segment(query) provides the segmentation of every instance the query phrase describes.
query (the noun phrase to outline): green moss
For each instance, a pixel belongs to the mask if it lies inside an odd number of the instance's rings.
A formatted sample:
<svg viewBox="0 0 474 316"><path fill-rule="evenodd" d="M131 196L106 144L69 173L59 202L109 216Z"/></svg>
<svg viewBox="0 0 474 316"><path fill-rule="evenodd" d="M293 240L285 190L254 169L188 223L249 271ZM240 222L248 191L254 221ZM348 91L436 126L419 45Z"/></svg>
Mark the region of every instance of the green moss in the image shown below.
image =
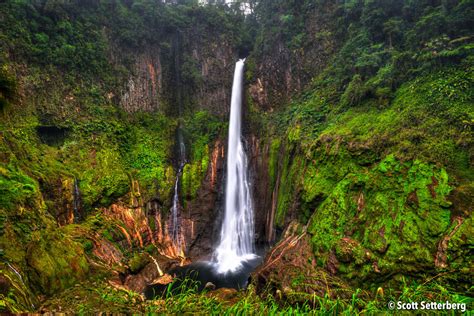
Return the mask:
<svg viewBox="0 0 474 316"><path fill-rule="evenodd" d="M313 234L312 241L314 250L324 258L332 249L336 249L336 254L342 256L339 244L343 237L349 237L360 246L349 255L355 258L339 270L349 278L355 278L359 281L374 278L374 270L372 266L376 261L379 273L394 273L394 271L423 271L429 267L433 267L433 258L440 238L447 230L450 224L449 202L445 199L450 191L446 170L418 161L403 163L389 155L377 165L370 168L363 168L357 173L349 173L339 181L312 216L308 230ZM363 252L367 252L371 260L364 259ZM355 267L362 264L367 266L361 269Z"/></svg>
<svg viewBox="0 0 474 316"><path fill-rule="evenodd" d="M86 207L90 207L98 205L108 205L117 198L126 194L129 190L129 182L119 152L110 148L104 148L95 152L95 156L91 163L93 168L87 169L82 173L79 174L80 186L83 198L83 202Z"/></svg>
<svg viewBox="0 0 474 316"><path fill-rule="evenodd" d="M183 170L182 179L182 186L183 192L186 198L191 199L195 198L198 190L206 174L209 163L209 148L207 144L203 144L199 147L193 147L198 149L195 153L194 157L193 162L186 164Z"/></svg>
<svg viewBox="0 0 474 316"><path fill-rule="evenodd" d="M145 252L149 254L153 254L156 250L156 246L152 244L149 244L151 245L146 246L144 250Z"/></svg>
<svg viewBox="0 0 474 316"><path fill-rule="evenodd" d="M27 261L32 270L31 278L33 283L40 287L43 293L52 294L71 286L79 280L85 279L89 272L89 266L85 257L82 246L74 241L68 236L57 230L55 231L44 231L35 233L32 241L28 246L27 257Z"/></svg>
<svg viewBox="0 0 474 316"><path fill-rule="evenodd" d="M298 123L297 125L290 127L290 129L288 131L288 141L291 143L297 143L301 138L301 127Z"/></svg>
<svg viewBox="0 0 474 316"><path fill-rule="evenodd" d="M275 224L281 228L286 222L285 217L289 210L295 208L294 202L299 190L301 180L304 174L304 159L298 155L292 155L291 149L285 152L285 155L279 166L280 170L280 177L279 188L277 198L277 205L275 217ZM293 144L288 146L294 146Z"/></svg>
<svg viewBox="0 0 474 316"><path fill-rule="evenodd" d="M127 134L127 142L128 146L124 148L126 151L126 156L127 170L130 170L139 181L145 200L157 193L164 199L170 196L174 176L170 161L172 154L175 124L176 123L162 115L157 114L153 115L144 113L139 115L134 119L135 125Z"/></svg>
<svg viewBox="0 0 474 316"><path fill-rule="evenodd" d="M467 171L468 163L465 148L462 144L471 143L472 139L466 129L466 123L471 121L474 115L471 104L474 99L473 90L474 78L471 70L473 65L467 65L467 69L457 68L445 68L420 77L403 85L396 91L394 99L388 107L381 108L376 106L373 100L364 101L356 108L350 109L342 114L331 117L331 123L322 132L322 137L336 137L341 136L354 142L359 142L371 145L380 145L376 149L380 151L389 146L395 155L407 159L417 159L445 165L453 172L463 177L471 178Z"/></svg>
<svg viewBox="0 0 474 316"><path fill-rule="evenodd" d="M129 259L128 264L129 268L132 273L136 273L143 269L146 265L148 262L148 256L147 256L143 253L136 253L131 257L133 258Z"/></svg>
<svg viewBox="0 0 474 316"><path fill-rule="evenodd" d="M455 220L448 231L452 232L452 236L449 241L447 251L447 259L449 264L451 268L459 270L463 273L462 277L470 278L468 276L469 273L463 274L467 272L471 269L470 265L469 260L466 262L465 258L471 256L469 254L472 250L472 246L469 242L474 234L473 221L471 216L470 218L462 219L462 222L459 227L455 228L458 223Z"/></svg>
<svg viewBox="0 0 474 316"><path fill-rule="evenodd" d="M318 150L312 153L311 161L306 168L303 183L303 187L302 200L308 203L319 197L319 198L328 196L332 191L334 186L349 173L357 173L361 169L345 148L339 148L339 145L334 145L328 154L323 151Z"/></svg>
<svg viewBox="0 0 474 316"><path fill-rule="evenodd" d="M0 294L0 312L21 313L27 311L33 312L35 307L39 305L39 301L33 294L33 292L29 286L24 281L26 277L22 270L18 271L18 266L4 261L0 263L0 275L2 279L2 291Z"/></svg>
<svg viewBox="0 0 474 316"><path fill-rule="evenodd" d="M0 166L0 208L10 209L14 209L21 205L24 206L30 205L30 206L34 205L33 201L38 198L39 191L38 184L21 170L11 164L5 167Z"/></svg>
<svg viewBox="0 0 474 316"><path fill-rule="evenodd" d="M182 190L186 199L190 200L196 197L197 192L200 187L208 169L210 156L210 146L220 135L223 131L225 126L218 118L205 111L198 111L191 116L184 119L183 126L185 139L190 146L187 148L189 160L184 168L182 178Z"/></svg>
<svg viewBox="0 0 474 316"><path fill-rule="evenodd" d="M358 243L351 254L351 260L339 264L339 272L352 280L378 280L392 274L435 272L434 259L440 240L453 229L451 221L455 214L471 215L465 212L467 195L462 192L452 199L454 207L447 198L455 185L462 184L463 188L471 182L473 176L469 172L472 138L471 131L473 91L472 61L465 60L463 66L447 66L426 72L390 91L381 86L384 74L368 83L358 78L349 85L341 101L341 92L334 89L332 83L320 77L314 79L312 91L308 91L291 103L286 110L273 115L269 130L271 140L286 139L279 147L281 151L277 157L271 147L269 157L269 175L273 182L280 175L276 223L281 226L290 208L297 208L296 214L304 223L306 214L312 214L308 229L312 234L312 241L320 265L329 264L332 252L342 261L345 253L341 249L341 240L348 238ZM457 264L463 266L464 243L457 243L453 247Z"/></svg>
<svg viewBox="0 0 474 316"><path fill-rule="evenodd" d="M0 112L13 101L17 98L17 81L13 75L12 76L11 69L6 65L0 64Z"/></svg>
<svg viewBox="0 0 474 316"><path fill-rule="evenodd" d="M92 241L88 240L85 240L82 244L83 248L86 253L90 253L92 250L94 246Z"/></svg>

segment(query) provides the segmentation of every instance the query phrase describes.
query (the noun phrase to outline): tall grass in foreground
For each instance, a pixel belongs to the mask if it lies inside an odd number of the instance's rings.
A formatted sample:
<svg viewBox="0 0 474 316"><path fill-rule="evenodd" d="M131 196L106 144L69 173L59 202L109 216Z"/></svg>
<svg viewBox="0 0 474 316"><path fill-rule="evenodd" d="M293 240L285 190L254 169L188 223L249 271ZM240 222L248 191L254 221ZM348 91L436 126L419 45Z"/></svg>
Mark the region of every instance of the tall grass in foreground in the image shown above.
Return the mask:
<svg viewBox="0 0 474 316"><path fill-rule="evenodd" d="M171 284L163 298L146 302L146 312L151 313L181 314L186 313L216 315L271 315L275 314L294 315L350 315L395 313L398 311L391 311L387 305L389 301L416 302L426 301L435 302L467 303L467 315L472 308L474 300L471 296L467 296L451 292L438 282L431 282L427 284L418 284L405 282L401 290L387 290L385 294L380 287L373 296L366 292L359 289L355 291L350 299L332 298L328 296L322 297L300 293L306 298L296 303L293 298L290 305L288 297L279 297L268 292L257 295L252 285L246 290L222 297L218 292L198 292L198 285L193 280L184 280L180 286L172 290ZM458 315L460 311L441 311L441 314ZM425 311L425 314L433 314L433 311ZM473 288L468 291L472 293Z"/></svg>
<svg viewBox="0 0 474 316"><path fill-rule="evenodd" d="M225 289L221 289L214 291L199 291L199 284L189 278L169 285L165 288L162 295L153 300L144 300L143 296L136 292L119 287L115 287L106 282L86 282L78 286L69 288L56 297L44 303L40 309L53 312L63 312L69 314L96 314L100 313L119 314L155 314L178 315L186 314L201 315L357 315L400 314L400 311L391 311L388 307L388 302L419 302L423 301L436 302L466 303L468 316L474 305L473 293L474 287L463 290L463 293L458 293L446 287L440 279L432 280L422 283L409 282L402 278L400 288L379 288L372 293L364 290L357 289L347 298L340 298L327 296L321 297L307 293L289 292L282 293L271 289L257 293L253 286L249 286L246 290L236 291ZM423 313L419 310L418 314L434 315L432 314L459 315L460 311L449 311L439 312L427 311Z"/></svg>

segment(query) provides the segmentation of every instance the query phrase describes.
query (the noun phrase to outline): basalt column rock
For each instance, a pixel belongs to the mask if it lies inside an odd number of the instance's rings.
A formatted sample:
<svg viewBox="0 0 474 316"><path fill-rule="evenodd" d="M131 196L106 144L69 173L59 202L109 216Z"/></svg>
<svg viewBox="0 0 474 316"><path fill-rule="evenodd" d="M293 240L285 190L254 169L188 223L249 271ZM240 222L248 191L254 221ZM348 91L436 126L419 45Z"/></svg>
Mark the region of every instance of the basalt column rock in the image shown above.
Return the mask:
<svg viewBox="0 0 474 316"><path fill-rule="evenodd" d="M262 141L253 134L249 139L249 146L250 150L249 159L249 165L251 169L251 174L252 180L251 182L255 184L253 187L255 214L255 225L256 243L271 243L275 241L274 214L274 208L272 207L273 191L271 188L269 173L269 153L270 143Z"/></svg>
<svg viewBox="0 0 474 316"><path fill-rule="evenodd" d="M121 94L120 100L120 104L127 112L146 111L153 111L159 109L161 104L162 86L163 75L162 74L162 68L160 58L160 50L157 48L150 48L145 53L139 54L136 58L130 74L129 75L126 85Z"/></svg>
<svg viewBox="0 0 474 316"><path fill-rule="evenodd" d="M254 71L255 79L249 89L250 94L255 103L262 109L271 111L285 104L296 94L302 91L312 78L323 70L331 59L337 46L336 34L338 25L332 17L337 8L337 3L326 1L324 5L316 6L304 12L298 12L301 23L292 22L286 26L278 25L273 25L276 29L283 28L280 32L275 32L273 28L269 27L262 36L263 40L261 46L257 48L256 66ZM304 34L304 44L296 48L290 47L296 43L289 43L282 34L287 30L290 24L292 32L299 28L300 34ZM280 12L279 4L275 4L273 10Z"/></svg>
<svg viewBox="0 0 474 316"><path fill-rule="evenodd" d="M213 242L217 239L219 231L218 218L222 204L223 193L224 173L225 157L223 141L218 140L215 143L211 152L209 166L203 182L197 193L197 197L193 200L188 202L182 215L183 219L182 223L183 231L187 245L187 251L186 255L193 260L200 258L209 257L213 250L214 246Z"/></svg>

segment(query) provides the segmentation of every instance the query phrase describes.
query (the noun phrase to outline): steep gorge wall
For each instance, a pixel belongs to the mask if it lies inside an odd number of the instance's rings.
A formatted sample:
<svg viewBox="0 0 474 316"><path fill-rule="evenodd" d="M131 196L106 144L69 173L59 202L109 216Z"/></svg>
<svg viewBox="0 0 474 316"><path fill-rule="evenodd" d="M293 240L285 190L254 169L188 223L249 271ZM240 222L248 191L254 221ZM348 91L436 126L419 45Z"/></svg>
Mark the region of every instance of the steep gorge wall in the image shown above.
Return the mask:
<svg viewBox="0 0 474 316"><path fill-rule="evenodd" d="M268 23L255 53L250 57L248 98L253 111L250 117L248 142L251 152L257 210L257 235L261 242L281 241L283 231L295 220L310 242L315 256L312 266L315 270L321 268L354 286L365 288L391 284L395 286L404 278L422 280L447 272L446 282L462 291L467 291L469 282L466 277L470 267L468 249L472 234L472 179L465 171L472 168L472 133L460 124L448 126L447 117L473 117L467 105L472 99L468 86L472 86L472 75L467 79L465 69L472 69L472 63L454 58L452 62L438 61L425 66L423 75L411 77L393 73L389 75L391 86L385 89L370 87L372 83L385 84L379 78L381 71L373 79L363 65L368 55L359 55L353 50L361 48L351 42L357 35L370 42L366 36L377 36L381 47L393 45L379 31L368 34L369 25L351 38L338 32L335 21L352 21L349 30L355 30L359 22L350 14L360 14L372 23L370 10L362 4L353 11L328 4L319 6L319 13L307 8L298 16L294 11L284 9L285 4L275 2L275 11L281 10L274 18L267 16L262 23ZM305 22L294 29L288 21L297 21L300 16L306 16ZM456 92L456 98L450 98L441 92L444 87ZM410 66L425 62L411 57L404 62ZM300 31L305 38L304 44L295 45ZM442 153L436 154L442 144L455 144L455 148L443 147ZM280 54L266 53L264 47L271 47ZM276 258L269 255L267 268L273 271L270 262ZM453 152L458 157L452 160L445 159ZM429 110L436 103L439 111L435 113ZM276 262L274 274L283 268ZM430 125L429 120L437 120L436 126ZM272 28L282 30L272 35ZM284 245L284 240L275 249Z"/></svg>
<svg viewBox="0 0 474 316"><path fill-rule="evenodd" d="M120 98L119 104L126 112L149 111L162 111L173 116L178 116L196 111L203 110L223 118L228 114L231 90L233 65L237 55L235 45L231 40L221 39L222 35L215 31L204 33L198 33L194 30L189 30L183 33L179 32L163 40L163 44L134 51L118 47L111 52L115 61L121 63L124 59L131 65L126 81L119 92Z"/></svg>
<svg viewBox="0 0 474 316"><path fill-rule="evenodd" d="M124 88L120 93L120 105L126 112L146 111L150 112L159 110L165 107L165 102L163 98L164 91L163 90L164 71L160 57L160 51L159 47L145 48L142 52L130 53L131 62L132 66ZM120 54L123 48L117 48L113 55L119 55L116 59L120 59Z"/></svg>
<svg viewBox="0 0 474 316"><path fill-rule="evenodd" d="M217 234L224 179L226 118L228 113L232 76L239 40L227 29L218 33L215 27L192 24L181 33L171 32L165 37L137 48L117 43L108 36L107 67L102 68L104 76L88 74L50 65L44 68L12 56L9 66L19 76L20 100L2 112L1 156L2 208L0 212L2 275L0 279L2 294L12 293L30 310L29 294L53 294L94 275L96 270L113 268L114 282L139 290L158 275L152 255L164 270L182 259L169 239L169 212L176 172L173 168L174 131L182 124L186 130L189 160L183 174L181 215L187 255L194 260L210 254ZM470 153L469 125L460 118L467 117L472 79L461 68L472 69L468 62L458 69L424 77L392 92L397 98L369 89L360 96L360 78L339 88L346 97L327 98L334 91L311 90L310 80L324 73L333 53L342 45L335 33L336 21L330 18L336 7L327 1L325 6L301 12L280 10L275 22L280 29L277 33L263 33L268 42L259 42L247 62L248 90L245 137L250 160L256 212L256 238L259 243L275 243L291 222L299 221L306 254L312 250L311 263L303 266L339 277L354 285L378 285L390 278L397 281L404 276L434 275L453 269L451 283L468 284L470 244L472 237L472 183L468 175ZM447 147L430 146L437 159L416 158L414 151L422 151L424 144L436 144L440 138L443 146L455 143L462 156L451 167L444 159ZM76 216L74 206L74 184L77 180L81 193L80 216ZM425 132L424 117L430 117L445 133ZM296 24L296 36L279 36ZM326 121L327 108L339 110ZM422 111L437 105L437 114ZM452 130L438 122L446 122L449 116ZM303 98L294 97L301 92L305 93ZM350 107L340 99L349 100ZM287 105L292 98L295 106Z"/></svg>
<svg viewBox="0 0 474 316"><path fill-rule="evenodd" d="M92 53L75 41L77 54L86 62L71 65L39 60L27 53L17 54L21 43L17 47L0 42L1 46L11 50L0 57L2 66L17 77L18 96L1 112L0 159L0 182L2 195L0 202L1 234L0 238L1 294L8 295L7 309L13 311L36 310L41 300L62 291L74 284L106 275L117 285L124 285L139 291L159 275L155 260L163 270L184 262L169 236L169 216L176 173L173 152L176 127L184 126L189 160L183 176L181 217L187 255L194 259L210 253L215 235L209 228L216 225L224 157L223 122L228 113L233 70L239 39L226 28L215 28L206 21L197 19L198 23L186 25L179 35L173 27L168 35L138 47L126 43L106 27L93 26L100 29L90 41L98 46ZM29 10L33 20L41 15L54 27L58 25L54 19L68 19L67 15L78 12L75 7L52 14L39 5L22 9ZM0 17L14 20L26 29L35 27L15 15L23 12L11 4L5 4ZM185 19L193 19L192 14L207 14L205 8L194 7ZM80 31L81 18L71 14L69 21ZM217 12L224 21L230 17ZM57 34L69 40L60 29ZM31 28L30 33L40 32Z"/></svg>
<svg viewBox="0 0 474 316"><path fill-rule="evenodd" d="M312 79L324 70L335 54L340 44L336 22L333 18L338 7L336 3L329 1L323 1L317 5L312 5L303 7L296 7L279 2L263 4L257 13L262 19L262 28L249 59L252 82L249 87L249 93L256 105L262 110L269 111L281 109L296 95L303 92Z"/></svg>

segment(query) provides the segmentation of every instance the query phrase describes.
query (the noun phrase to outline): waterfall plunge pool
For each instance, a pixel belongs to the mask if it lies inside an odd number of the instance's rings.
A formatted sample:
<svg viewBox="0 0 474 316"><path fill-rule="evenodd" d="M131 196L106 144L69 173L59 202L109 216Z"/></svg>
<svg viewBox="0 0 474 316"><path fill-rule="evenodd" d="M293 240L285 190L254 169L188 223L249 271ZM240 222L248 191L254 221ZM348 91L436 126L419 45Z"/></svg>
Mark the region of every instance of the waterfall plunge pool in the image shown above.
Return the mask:
<svg viewBox="0 0 474 316"><path fill-rule="evenodd" d="M224 288L244 289L247 287L250 275L254 270L262 261L263 256L255 256L251 259L241 261L241 266L237 269L233 271L228 271L224 273L219 273L215 262L209 261L199 261L185 266L172 268L167 274L174 276L174 282L166 285L158 284L148 285L144 292L146 299L151 299L182 293L182 287L190 287L198 291L202 291L206 288L206 284L211 283L215 286L215 289Z"/></svg>

